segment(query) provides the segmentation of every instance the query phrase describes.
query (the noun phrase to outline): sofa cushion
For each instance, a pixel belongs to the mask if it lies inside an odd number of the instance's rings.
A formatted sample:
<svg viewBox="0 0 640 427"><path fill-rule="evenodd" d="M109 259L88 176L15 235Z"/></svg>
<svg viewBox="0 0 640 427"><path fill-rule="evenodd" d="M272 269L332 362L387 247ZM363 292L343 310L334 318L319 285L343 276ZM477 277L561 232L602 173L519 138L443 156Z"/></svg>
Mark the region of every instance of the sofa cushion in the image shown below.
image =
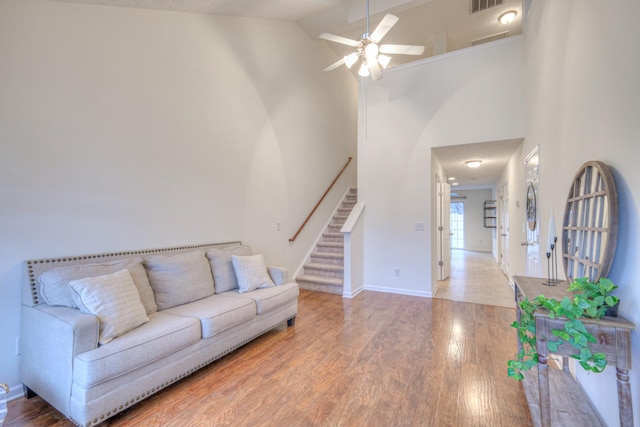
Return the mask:
<svg viewBox="0 0 640 427"><path fill-rule="evenodd" d="M157 311L149 316L149 322L115 339L109 344L76 356L74 362L74 376L73 381L79 386L85 388L91 387L132 371L169 355L196 343L200 340L200 324L197 319L170 315Z"/></svg>
<svg viewBox="0 0 640 427"><path fill-rule="evenodd" d="M255 300L258 315L273 311L290 303L298 299L299 293L298 283L292 282L283 285L259 289L244 293L240 293L239 290L234 290L223 293L223 296Z"/></svg>
<svg viewBox="0 0 640 427"><path fill-rule="evenodd" d="M148 315L155 312L157 308L153 293L146 270L142 264L142 258L134 257L129 259L108 262L61 267L50 270L40 275L38 279L40 286L40 295L47 304L79 308L72 297L69 285L69 281L105 275L125 269L129 270L140 296L141 301Z"/></svg>
<svg viewBox="0 0 640 427"><path fill-rule="evenodd" d="M199 319L202 329L202 338L209 338L232 327L236 326L255 317L257 313L256 305L253 300L226 297L221 295L215 295L193 302L172 308L164 311L167 314L190 317Z"/></svg>
<svg viewBox="0 0 640 427"><path fill-rule="evenodd" d="M221 293L238 288L238 284L234 269L232 262L232 255L247 256L252 254L250 246L244 245L239 245L233 247L222 249L212 249L207 251L206 255L210 263L214 278L215 290L216 293Z"/></svg>
<svg viewBox="0 0 640 427"><path fill-rule="evenodd" d="M115 338L149 321L145 309L140 300L139 294L128 270L122 270L114 273L107 275L74 280L69 283L73 297L82 311L96 316L100 322L98 343L102 345L107 344Z"/></svg>
<svg viewBox="0 0 640 427"><path fill-rule="evenodd" d="M248 292L260 288L274 287L275 285L269 275L262 254L247 256L242 256L232 255L232 261L237 279L238 283L238 289L240 293Z"/></svg>
<svg viewBox="0 0 640 427"><path fill-rule="evenodd" d="M144 259L144 264L147 269L151 286L154 290L156 303L159 310L163 310L210 296L214 293L214 284L211 269L203 251L191 251L175 255L154 255Z"/></svg>

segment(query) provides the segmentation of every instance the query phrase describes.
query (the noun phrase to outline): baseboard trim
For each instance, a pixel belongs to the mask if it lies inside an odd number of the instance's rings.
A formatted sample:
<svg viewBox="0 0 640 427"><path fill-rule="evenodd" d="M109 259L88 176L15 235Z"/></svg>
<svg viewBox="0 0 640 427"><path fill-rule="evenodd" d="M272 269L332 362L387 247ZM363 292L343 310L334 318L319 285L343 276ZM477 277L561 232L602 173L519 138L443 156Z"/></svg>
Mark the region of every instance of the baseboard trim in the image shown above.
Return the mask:
<svg viewBox="0 0 640 427"><path fill-rule="evenodd" d="M18 384L16 385L10 386L10 390L8 394L7 395L7 401L11 401L16 399L19 398L24 397L24 391L23 386L22 384Z"/></svg>
<svg viewBox="0 0 640 427"><path fill-rule="evenodd" d="M353 298L364 291L365 290L364 286L361 286L356 289L351 291L352 292L347 292L343 293L343 298Z"/></svg>
<svg viewBox="0 0 640 427"><path fill-rule="evenodd" d="M364 284L364 290L387 293L415 296L421 297L432 298L434 294L431 292L419 291L407 289L390 288L386 287L372 285L368 285Z"/></svg>

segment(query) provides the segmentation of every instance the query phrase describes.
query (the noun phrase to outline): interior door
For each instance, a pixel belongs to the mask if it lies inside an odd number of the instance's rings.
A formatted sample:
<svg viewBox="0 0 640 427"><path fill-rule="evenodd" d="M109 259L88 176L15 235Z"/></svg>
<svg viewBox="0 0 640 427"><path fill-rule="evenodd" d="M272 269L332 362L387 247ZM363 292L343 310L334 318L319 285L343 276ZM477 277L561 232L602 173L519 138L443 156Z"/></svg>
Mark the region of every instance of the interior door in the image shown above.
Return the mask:
<svg viewBox="0 0 640 427"><path fill-rule="evenodd" d="M536 147L525 159L525 178L526 198L525 221L525 227L527 240L520 244L526 248L526 275L532 277L541 277L539 234L540 225L539 220L539 214L537 206L538 196L539 170L539 163L538 148Z"/></svg>
<svg viewBox="0 0 640 427"><path fill-rule="evenodd" d="M511 278L510 267L510 251L509 232L510 234L509 225L509 197L508 184L505 184L500 191L499 200L499 213L500 221L499 230L500 252L500 263L502 272L510 279Z"/></svg>
<svg viewBox="0 0 640 427"><path fill-rule="evenodd" d="M442 183L442 236L443 234L442 242L442 251L443 256L442 258L441 273L442 281L450 276L451 268L451 238L450 215L450 211L451 185L445 182L446 183Z"/></svg>
<svg viewBox="0 0 640 427"><path fill-rule="evenodd" d="M445 280L450 276L451 252L450 221L450 185L437 179L437 202L436 211L438 234L437 244L438 248L438 280Z"/></svg>

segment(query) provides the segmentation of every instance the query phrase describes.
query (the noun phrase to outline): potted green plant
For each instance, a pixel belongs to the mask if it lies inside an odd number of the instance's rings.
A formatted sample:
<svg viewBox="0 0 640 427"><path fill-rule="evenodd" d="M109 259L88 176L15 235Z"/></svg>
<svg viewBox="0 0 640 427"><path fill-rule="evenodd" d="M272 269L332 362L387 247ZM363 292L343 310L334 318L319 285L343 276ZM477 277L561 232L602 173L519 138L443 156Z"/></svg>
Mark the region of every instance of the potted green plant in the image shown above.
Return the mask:
<svg viewBox="0 0 640 427"><path fill-rule="evenodd" d="M534 313L536 309L543 308L548 310L550 318L562 317L566 319L563 329L552 329L551 333L556 339L547 341L547 345L550 351L555 352L561 344L568 343L576 349L576 354L571 356L579 361L580 365L587 371L598 373L603 371L607 364L605 354L592 351L590 344L597 342L592 334L588 332L581 318L593 318L598 319L604 316L610 308L617 307L619 299L610 293L617 288L608 278L602 278L597 282L591 282L586 278L581 278L573 281L568 288L574 294L573 298L565 297L561 301L547 298L543 295L537 296L532 302L526 299L520 303L521 313L521 321L515 321L510 325L517 330L518 338L522 344L522 348L514 360L508 360L508 376L521 381L524 377L523 373L538 364L538 355L536 347L536 329Z"/></svg>

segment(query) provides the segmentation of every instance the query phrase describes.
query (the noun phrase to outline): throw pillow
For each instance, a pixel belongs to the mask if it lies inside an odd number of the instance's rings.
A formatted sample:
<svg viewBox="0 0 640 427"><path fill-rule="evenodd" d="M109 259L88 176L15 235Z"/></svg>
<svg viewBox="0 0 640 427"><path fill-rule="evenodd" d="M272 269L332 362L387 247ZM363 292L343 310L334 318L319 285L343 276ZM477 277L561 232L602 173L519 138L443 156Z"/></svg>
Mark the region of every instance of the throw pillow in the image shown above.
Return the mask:
<svg viewBox="0 0 640 427"><path fill-rule="evenodd" d="M249 256L242 256L232 255L232 261L238 284L239 292L244 293L261 288L274 287L275 285L269 275L262 254Z"/></svg>
<svg viewBox="0 0 640 427"><path fill-rule="evenodd" d="M69 285L72 291L72 297L77 300L81 310L94 315L98 318L100 323L99 334L99 345L105 345L117 337L149 321L144 307L141 303L139 293L128 270L122 270L105 276L92 277L71 281Z"/></svg>
<svg viewBox="0 0 640 427"><path fill-rule="evenodd" d="M252 254L250 246L244 245L240 245L229 248L221 249L212 249L207 252L206 255L210 263L214 279L215 293L221 293L238 288L238 284L231 258L233 254L240 256L247 256Z"/></svg>
<svg viewBox="0 0 640 427"><path fill-rule="evenodd" d="M129 270L138 291L147 314L157 311L154 295L147 274L140 257L130 258L102 263L82 264L61 267L50 270L40 275L38 279L40 287L40 294L45 302L49 305L56 305L79 308L72 296L69 286L69 281L110 274L125 269Z"/></svg>
<svg viewBox="0 0 640 427"><path fill-rule="evenodd" d="M159 311L207 297L214 293L214 284L211 269L203 251L190 251L174 255L156 255L145 258L144 263L150 278L150 282L155 294L155 298Z"/></svg>

